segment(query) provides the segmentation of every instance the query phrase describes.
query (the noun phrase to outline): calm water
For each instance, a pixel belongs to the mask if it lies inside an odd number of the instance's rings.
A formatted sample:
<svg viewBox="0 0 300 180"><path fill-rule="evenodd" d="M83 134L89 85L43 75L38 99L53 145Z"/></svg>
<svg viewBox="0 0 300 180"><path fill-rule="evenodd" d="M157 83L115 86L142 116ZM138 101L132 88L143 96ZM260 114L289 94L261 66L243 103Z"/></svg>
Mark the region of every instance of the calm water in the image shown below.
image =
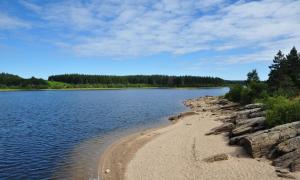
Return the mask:
<svg viewBox="0 0 300 180"><path fill-rule="evenodd" d="M224 95L228 90L227 88L211 88L207 89L143 89L121 90L81 91L32 91L10 92L0 92L0 179L73 179L69 177L76 177L80 179L97 179L97 164L99 160L99 154L105 145L112 141L113 137L119 137L134 129L153 127L157 125L167 123L166 117L185 110L182 101L189 98L208 95Z"/></svg>

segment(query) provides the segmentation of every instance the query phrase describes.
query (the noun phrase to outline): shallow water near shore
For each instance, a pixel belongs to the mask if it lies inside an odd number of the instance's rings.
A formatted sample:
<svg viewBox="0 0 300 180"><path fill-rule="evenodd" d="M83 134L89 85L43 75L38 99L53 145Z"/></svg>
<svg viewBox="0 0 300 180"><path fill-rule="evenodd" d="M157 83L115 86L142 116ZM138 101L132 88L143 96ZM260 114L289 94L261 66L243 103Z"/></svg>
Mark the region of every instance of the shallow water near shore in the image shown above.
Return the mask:
<svg viewBox="0 0 300 180"><path fill-rule="evenodd" d="M107 145L115 140L128 134L143 129L156 127L168 123L167 117L180 112L186 110L182 102L186 99L209 95L224 95L228 90L228 88L202 88L200 89L142 89L87 91L30 91L8 92L0 92L0 179L72 179L76 178L81 179L98 179L98 174L97 169L100 155Z"/></svg>

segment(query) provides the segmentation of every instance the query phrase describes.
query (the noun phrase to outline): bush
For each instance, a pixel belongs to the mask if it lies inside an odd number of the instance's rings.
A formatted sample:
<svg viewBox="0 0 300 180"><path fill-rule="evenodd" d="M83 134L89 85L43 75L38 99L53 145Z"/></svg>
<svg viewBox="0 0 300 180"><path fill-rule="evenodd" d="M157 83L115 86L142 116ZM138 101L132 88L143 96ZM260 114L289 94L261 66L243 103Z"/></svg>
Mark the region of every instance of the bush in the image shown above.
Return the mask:
<svg viewBox="0 0 300 180"><path fill-rule="evenodd" d="M243 86L238 84L239 85L235 85L231 87L229 92L225 95L225 98L231 101L236 102L240 102L241 97L241 93L244 87Z"/></svg>
<svg viewBox="0 0 300 180"><path fill-rule="evenodd" d="M297 95L297 90L293 88L286 88L284 89L282 88L277 89L279 90L273 91L272 95L273 93L273 96L282 96L289 97L293 97Z"/></svg>
<svg viewBox="0 0 300 180"><path fill-rule="evenodd" d="M253 102L257 99L262 99L268 97L267 89L267 85L265 83L259 82L250 82L247 87L245 87L241 85L236 85L231 88L229 92L225 96L225 98L234 102L237 102L243 104L243 105L248 104Z"/></svg>
<svg viewBox="0 0 300 180"><path fill-rule="evenodd" d="M269 127L274 127L274 126L292 122L300 120L300 101L298 100L290 100L285 97L281 96L277 96L279 97L271 97L266 100L265 101L266 107L267 109L266 122Z"/></svg>
<svg viewBox="0 0 300 180"><path fill-rule="evenodd" d="M253 96L251 89L246 87L247 88L243 88L241 92L240 103L243 105L252 103L253 99L254 99Z"/></svg>

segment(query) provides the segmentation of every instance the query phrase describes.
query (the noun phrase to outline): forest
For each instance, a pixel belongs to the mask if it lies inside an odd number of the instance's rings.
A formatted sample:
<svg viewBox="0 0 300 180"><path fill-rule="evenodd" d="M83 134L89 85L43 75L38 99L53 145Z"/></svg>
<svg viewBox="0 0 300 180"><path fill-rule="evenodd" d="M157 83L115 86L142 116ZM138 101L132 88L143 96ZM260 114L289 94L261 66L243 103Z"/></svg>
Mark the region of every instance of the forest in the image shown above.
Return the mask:
<svg viewBox="0 0 300 180"><path fill-rule="evenodd" d="M94 75L72 74L65 74L63 75L55 75L48 78L49 81L53 81L66 83L73 84L122 84L126 85L135 84L142 84L146 86L161 87L191 87L212 86L219 86L224 84L224 80L220 78L208 77L186 76L177 76L155 75L142 75L120 76Z"/></svg>
<svg viewBox="0 0 300 180"><path fill-rule="evenodd" d="M18 89L43 89L48 88L48 82L42 79L37 78L33 77L26 79L20 77L16 75L5 73L0 73L0 88L5 89L5 88Z"/></svg>
<svg viewBox="0 0 300 180"><path fill-rule="evenodd" d="M132 88L155 87L203 87L220 86L224 86L226 82L232 84L236 83L240 83L240 81L225 81L220 78L210 77L188 76L177 76L155 75L139 75L121 76L99 75L68 74L58 75L49 76L48 80L40 79L33 77L27 79L20 77L16 75L5 73L0 73L0 88L3 89L55 89L88 88Z"/></svg>

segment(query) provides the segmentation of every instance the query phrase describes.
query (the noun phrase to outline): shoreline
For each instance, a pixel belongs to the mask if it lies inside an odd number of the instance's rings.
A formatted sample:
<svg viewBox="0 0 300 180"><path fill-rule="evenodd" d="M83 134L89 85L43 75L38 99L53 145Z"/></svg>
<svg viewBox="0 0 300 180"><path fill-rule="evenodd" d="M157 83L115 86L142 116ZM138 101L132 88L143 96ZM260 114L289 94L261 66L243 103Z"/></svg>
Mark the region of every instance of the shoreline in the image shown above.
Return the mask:
<svg viewBox="0 0 300 180"><path fill-rule="evenodd" d="M137 89L202 89L219 88L225 88L229 86L204 86L202 87L130 87L112 88L70 88L52 89L53 88L45 89L0 89L0 92L10 92L27 91L82 91L87 90L85 91L92 90L120 90Z"/></svg>
<svg viewBox="0 0 300 180"><path fill-rule="evenodd" d="M221 134L214 136L205 135L212 129L222 124L219 119L232 115L233 111L223 112L216 110L211 102L216 101L216 97L203 97L196 100L189 100L185 101L185 105L190 107L192 103L201 103L190 109L199 114L184 116L174 116L179 117L173 124L132 134L121 139L115 142L105 149L104 153L100 157L99 169L98 173L101 180L115 180L128 179L132 180L163 179L233 179L280 179L275 172L275 167L271 166L269 161L265 159L253 159L240 147L228 145L228 139L225 134ZM229 157L226 161L210 163L206 163L204 159L219 153L225 153ZM167 167L171 167L172 171Z"/></svg>

